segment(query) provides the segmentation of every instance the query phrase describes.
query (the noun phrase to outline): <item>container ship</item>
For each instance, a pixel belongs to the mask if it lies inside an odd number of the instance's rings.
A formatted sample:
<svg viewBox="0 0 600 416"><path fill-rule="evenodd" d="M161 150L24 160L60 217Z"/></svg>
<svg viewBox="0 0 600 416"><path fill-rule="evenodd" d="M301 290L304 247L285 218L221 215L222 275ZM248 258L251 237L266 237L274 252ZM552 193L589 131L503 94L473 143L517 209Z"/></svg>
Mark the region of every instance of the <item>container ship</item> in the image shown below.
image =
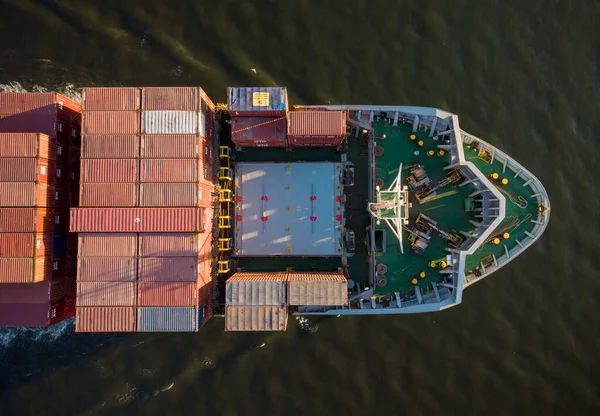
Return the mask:
<svg viewBox="0 0 600 416"><path fill-rule="evenodd" d="M358 315L403 314L439 311L462 303L464 289L510 263L542 235L550 218L550 203L544 187L532 173L497 147L462 130L456 114L433 108L406 106L334 105L311 106L289 105L286 87L234 87L227 89L227 103L215 104L200 87L83 88L81 104L55 93L1 93L0 103L0 326L48 326L75 316L75 332L197 332L211 317L221 318L226 331L285 331L290 315Z"/></svg>

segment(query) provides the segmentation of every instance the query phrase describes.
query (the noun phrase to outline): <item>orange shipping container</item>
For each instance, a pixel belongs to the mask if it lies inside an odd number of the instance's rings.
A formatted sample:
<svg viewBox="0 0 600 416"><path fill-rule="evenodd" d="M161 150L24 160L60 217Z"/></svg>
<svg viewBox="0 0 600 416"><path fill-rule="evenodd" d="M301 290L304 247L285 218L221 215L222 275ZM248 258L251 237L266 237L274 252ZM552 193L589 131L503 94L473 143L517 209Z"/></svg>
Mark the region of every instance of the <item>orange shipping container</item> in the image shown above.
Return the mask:
<svg viewBox="0 0 600 416"><path fill-rule="evenodd" d="M33 257L52 256L52 247L53 237L51 233L0 233L0 257Z"/></svg>
<svg viewBox="0 0 600 416"><path fill-rule="evenodd" d="M136 312L134 307L77 307L76 314L75 332L134 332L136 329Z"/></svg>
<svg viewBox="0 0 600 416"><path fill-rule="evenodd" d="M199 271L199 261L197 256L193 257L150 257L140 258L138 267L139 273L138 281L197 282ZM153 306L162 306L160 305L150 305Z"/></svg>
<svg viewBox="0 0 600 416"><path fill-rule="evenodd" d="M73 208L71 212L71 232L204 232L204 208Z"/></svg>
<svg viewBox="0 0 600 416"><path fill-rule="evenodd" d="M137 234L131 233L128 234L124 233L112 234L114 233L80 233L78 236L78 256L83 257L135 257L137 254L138 238Z"/></svg>
<svg viewBox="0 0 600 416"><path fill-rule="evenodd" d="M136 135L140 133L140 113L136 111L91 111L83 114L82 125L82 131L84 135Z"/></svg>
<svg viewBox="0 0 600 416"><path fill-rule="evenodd" d="M131 159L139 157L139 137L135 135L88 135L83 138L81 152L81 159L116 159L120 158L125 159Z"/></svg>
<svg viewBox="0 0 600 416"><path fill-rule="evenodd" d="M128 111L140 110L141 99L140 101L141 93L140 88L132 87L100 87L96 88L84 88L82 93L83 109L85 111L113 110Z"/></svg>
<svg viewBox="0 0 600 416"><path fill-rule="evenodd" d="M197 182L201 161L198 159L142 159L140 162L140 182Z"/></svg>
<svg viewBox="0 0 600 416"><path fill-rule="evenodd" d="M5 207L51 207L56 205L55 192L49 185L30 182L5 182L0 184L0 206Z"/></svg>
<svg viewBox="0 0 600 416"><path fill-rule="evenodd" d="M51 257L26 258L12 258L4 257L0 259L0 283L34 283L51 279L53 262Z"/></svg>
<svg viewBox="0 0 600 416"><path fill-rule="evenodd" d="M57 156L57 145L55 139L50 139L47 135L39 133L0 133L0 157L6 158L9 157L22 157L35 158L37 157L50 160L55 160Z"/></svg>
<svg viewBox="0 0 600 416"><path fill-rule="evenodd" d="M133 207L137 205L138 184L134 183L81 183L80 190L79 205L82 207Z"/></svg>
<svg viewBox="0 0 600 416"><path fill-rule="evenodd" d="M310 139L329 139L332 141L338 141L344 138L346 134L346 115L345 111L293 111L288 113L288 139L292 138L301 139L305 138Z"/></svg>
<svg viewBox="0 0 600 416"><path fill-rule="evenodd" d="M198 256L199 244L201 234L195 233L139 233L139 257L175 257Z"/></svg>
<svg viewBox="0 0 600 416"><path fill-rule="evenodd" d="M145 87L142 91L143 110L198 110L200 107L200 89L197 87Z"/></svg>
<svg viewBox="0 0 600 416"><path fill-rule="evenodd" d="M0 158L0 182L33 182L47 184L54 184L55 174L55 163L46 159L36 158Z"/></svg>
<svg viewBox="0 0 600 416"><path fill-rule="evenodd" d="M113 282L136 281L137 269L136 261L135 257L84 257L78 259L78 263L77 280L82 281Z"/></svg>
<svg viewBox="0 0 600 416"><path fill-rule="evenodd" d="M0 208L0 232L52 232L54 229L55 218L54 217L54 210L47 208Z"/></svg>
<svg viewBox="0 0 600 416"><path fill-rule="evenodd" d="M77 306L135 306L136 282L78 282L77 287Z"/></svg>
<svg viewBox="0 0 600 416"><path fill-rule="evenodd" d="M197 289L196 282L162 282L151 281L147 282L139 282L138 287L138 306L197 306Z"/></svg>
<svg viewBox="0 0 600 416"><path fill-rule="evenodd" d="M0 114L16 114L26 112L33 112L46 113L50 110L58 111L59 115L70 110L68 113L73 112L81 112L81 105L71 100L62 94L54 93L0 93Z"/></svg>
<svg viewBox="0 0 600 416"><path fill-rule="evenodd" d="M195 158L199 156L199 144L204 141L200 136L189 134L183 134L179 135L144 135L141 139L141 148L140 153L142 158L173 159L178 159Z"/></svg>
<svg viewBox="0 0 600 416"><path fill-rule="evenodd" d="M139 163L137 159L81 159L81 182L137 182L139 177Z"/></svg>

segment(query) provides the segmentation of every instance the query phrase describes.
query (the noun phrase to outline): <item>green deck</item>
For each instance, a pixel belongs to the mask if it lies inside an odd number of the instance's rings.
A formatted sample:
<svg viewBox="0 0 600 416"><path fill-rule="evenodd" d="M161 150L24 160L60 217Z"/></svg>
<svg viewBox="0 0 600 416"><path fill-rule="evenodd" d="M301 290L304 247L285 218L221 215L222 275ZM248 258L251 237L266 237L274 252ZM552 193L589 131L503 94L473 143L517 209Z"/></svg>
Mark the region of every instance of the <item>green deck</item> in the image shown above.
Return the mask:
<svg viewBox="0 0 600 416"><path fill-rule="evenodd" d="M397 176L400 163L403 162L402 185L406 185L406 179L408 175L408 166L415 161L423 165L432 181L436 183L445 178L447 171L442 169L449 164L450 158L448 153L442 156L437 155L438 142L429 137L429 131L417 131L417 140L411 141L408 137L412 130L412 124L400 124L394 127L385 121L374 121L374 136L378 145L384 148L384 155L376 158L376 176L384 181L383 189L387 189ZM423 293L433 290L431 282L441 281L442 277L439 273L439 268L429 268L429 262L445 259L447 253L447 241L438 236L433 238L423 254L419 257L410 252L407 232L403 233L404 255L400 251L399 242L385 222L381 221L380 225L375 227L386 229L386 253L376 252L377 263L384 263L388 268L386 286L376 288L376 294L383 295L392 292L400 292L402 296L410 296L414 294L414 288L409 279L423 271L427 274L418 284ZM471 214L464 211L464 199L473 191L469 186L459 187L455 184L450 184L437 191L437 197L420 205L413 193L409 191L409 199L413 206L409 210L409 220L412 224L420 212L437 221L439 228L449 233L470 232L474 231L474 226L468 221L472 219ZM435 150L436 154L432 157L427 155L428 150ZM421 139L425 145L419 149L416 143ZM385 140L378 140L384 133L386 136ZM415 150L419 150L419 156L414 155Z"/></svg>
<svg viewBox="0 0 600 416"><path fill-rule="evenodd" d="M522 241L527 237L525 231L531 232L535 224L530 220L536 220L538 215L538 207L535 199L531 198L533 192L529 186L524 186L525 180L519 177L514 179L515 173L507 169L504 175L502 174L503 164L495 159L491 165L485 161L478 157L478 151L469 147L464 144L464 151L466 160L474 163L479 170L487 176L492 173L498 173L500 178L507 178L509 182L504 188L516 197L522 196L527 202L527 207L523 209L519 207L506 198L506 216L502 223L492 234L492 236L502 234L506 228L510 223L519 224L508 229L510 236L508 240L503 240L500 244L496 245L489 243L482 245L474 254L467 257L465 268L465 274L469 275L471 271L479 267L480 261L485 257L491 254L495 255L497 259L505 255L505 250L504 245L506 245L509 251L517 245L516 240Z"/></svg>

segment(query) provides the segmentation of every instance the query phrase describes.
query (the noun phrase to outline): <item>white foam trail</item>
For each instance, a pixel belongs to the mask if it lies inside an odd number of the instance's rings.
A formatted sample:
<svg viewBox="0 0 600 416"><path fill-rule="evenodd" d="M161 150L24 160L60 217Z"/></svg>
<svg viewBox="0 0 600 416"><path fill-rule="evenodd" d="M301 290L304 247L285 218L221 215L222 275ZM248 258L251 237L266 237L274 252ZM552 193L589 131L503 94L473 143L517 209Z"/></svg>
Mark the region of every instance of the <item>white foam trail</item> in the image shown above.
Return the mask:
<svg viewBox="0 0 600 416"><path fill-rule="evenodd" d="M14 343L20 340L24 340L45 343L51 343L57 341L64 335L69 332L73 332L74 328L74 318L71 318L60 323L50 327L40 328L0 328L0 347L6 348L10 346Z"/></svg>
<svg viewBox="0 0 600 416"><path fill-rule="evenodd" d="M313 333L317 331L318 329L318 325L312 323L305 317L296 317L296 318L301 329L306 332Z"/></svg>

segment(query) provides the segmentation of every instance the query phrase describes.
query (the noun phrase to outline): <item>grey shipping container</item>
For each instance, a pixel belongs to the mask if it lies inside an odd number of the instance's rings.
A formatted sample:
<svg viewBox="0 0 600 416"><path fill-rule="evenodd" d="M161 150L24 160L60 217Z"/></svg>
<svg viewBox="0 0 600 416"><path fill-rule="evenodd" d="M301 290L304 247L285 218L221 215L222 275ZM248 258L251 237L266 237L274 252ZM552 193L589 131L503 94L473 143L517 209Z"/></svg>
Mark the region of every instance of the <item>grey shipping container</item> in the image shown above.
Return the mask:
<svg viewBox="0 0 600 416"><path fill-rule="evenodd" d="M194 307L140 307L138 310L138 332L196 332L198 329L198 308Z"/></svg>

